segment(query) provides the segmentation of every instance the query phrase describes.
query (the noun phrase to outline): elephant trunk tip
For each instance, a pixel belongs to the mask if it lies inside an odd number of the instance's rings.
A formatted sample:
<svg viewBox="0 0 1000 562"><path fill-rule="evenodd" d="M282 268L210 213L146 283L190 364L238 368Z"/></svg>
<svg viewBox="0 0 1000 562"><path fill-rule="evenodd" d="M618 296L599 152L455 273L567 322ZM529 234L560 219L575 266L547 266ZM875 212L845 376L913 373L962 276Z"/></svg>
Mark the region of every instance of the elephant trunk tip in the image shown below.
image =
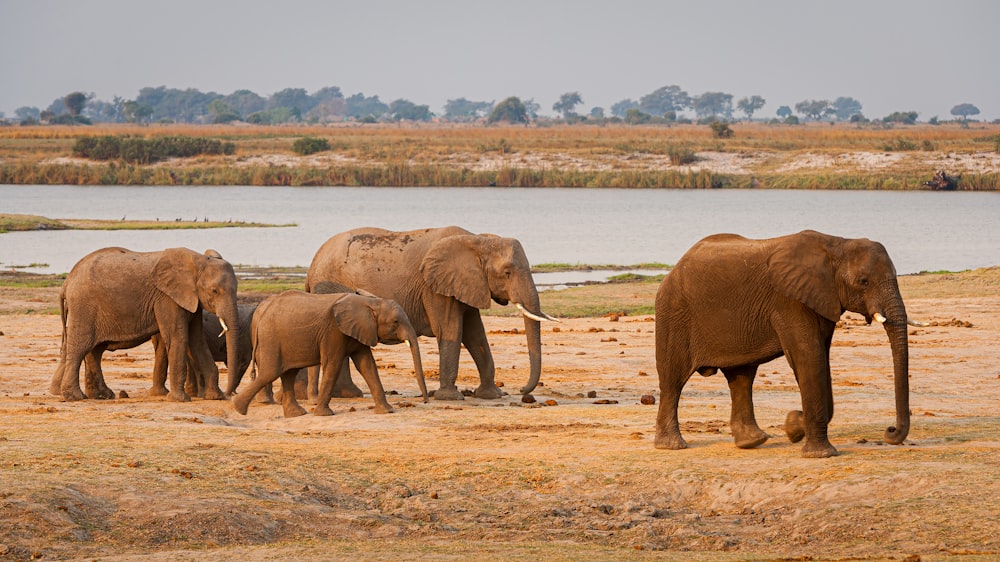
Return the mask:
<svg viewBox="0 0 1000 562"><path fill-rule="evenodd" d="M884 438L887 443L894 445L902 444L908 434L908 427L898 427L890 426L885 431Z"/></svg>

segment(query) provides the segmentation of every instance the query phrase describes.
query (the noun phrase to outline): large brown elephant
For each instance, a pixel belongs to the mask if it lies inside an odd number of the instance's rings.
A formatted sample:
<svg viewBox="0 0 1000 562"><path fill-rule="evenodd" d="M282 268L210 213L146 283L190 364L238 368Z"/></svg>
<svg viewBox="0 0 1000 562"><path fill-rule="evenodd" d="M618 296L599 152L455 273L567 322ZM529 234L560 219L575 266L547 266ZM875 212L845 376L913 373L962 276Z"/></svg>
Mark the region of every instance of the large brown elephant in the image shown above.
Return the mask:
<svg viewBox="0 0 1000 562"><path fill-rule="evenodd" d="M296 377L302 368L320 364L326 373L314 411L314 415L332 415L329 405L334 385L341 366L349 357L363 376L372 394L376 413L388 413L393 411L386 399L371 348L379 343L391 345L406 342L411 350L417 383L426 402L427 393L420 356L417 335L400 306L391 300L352 294L312 294L296 290L290 290L269 298L259 305L252 322L253 359L257 369L257 377L246 390L233 397L234 409L245 415L252 397L280 377L282 381L282 404L285 417L299 416L307 412L297 402L294 389Z"/></svg>
<svg viewBox="0 0 1000 562"><path fill-rule="evenodd" d="M95 251L81 259L70 272L61 290L59 301L63 327L60 361L50 385L50 392L71 400L94 398L111 398L115 395L106 385L100 367L101 356L105 350L135 347L159 333L169 357L170 399L178 401L191 400L184 390L189 352L206 378L206 399L223 399L223 394L218 385L218 370L204 339L201 312L203 308L216 314L226 324L228 363L236 366L239 334L237 307L237 280L233 267L212 249L203 254L182 247L153 252L134 252L118 246ZM80 365L87 358L87 395L81 391L79 377Z"/></svg>
<svg viewBox="0 0 1000 562"><path fill-rule="evenodd" d="M795 373L802 399L802 411L790 412L784 428L794 443L804 436L803 457L826 457L838 454L828 439L827 431L833 412L829 351L835 326L843 311L852 311L882 323L890 341L894 365L896 424L885 431L885 441L899 445L907 436L910 423L908 377L907 314L898 288L895 269L884 246L867 239L846 239L811 231L766 240L750 240L734 234L712 235L698 242L682 257L661 284L656 297L656 359L662 396L657 417L655 447L676 450L687 446L679 431L677 408L682 387L695 372L707 377L721 369L728 380L732 404L730 425L737 447L754 448L769 439L755 421L751 387L759 365L784 355Z"/></svg>
<svg viewBox="0 0 1000 562"><path fill-rule="evenodd" d="M456 386L460 349L464 345L476 364L481 382L474 396L491 399L500 398L503 394L495 383L495 367L479 310L489 308L491 300L503 305L516 304L523 313L529 358L529 378L521 393L531 392L537 386L541 370L540 321L551 318L541 312L538 295L523 248L516 239L476 234L454 226L403 232L396 232L375 228L361 228L336 235L323 244L314 257L306 277L306 290L310 291L321 282L336 282L396 301L402 307L419 335L436 337L440 359L440 388L433 394L436 400L460 400L464 397ZM347 375L338 378L338 394L349 396L358 392Z"/></svg>

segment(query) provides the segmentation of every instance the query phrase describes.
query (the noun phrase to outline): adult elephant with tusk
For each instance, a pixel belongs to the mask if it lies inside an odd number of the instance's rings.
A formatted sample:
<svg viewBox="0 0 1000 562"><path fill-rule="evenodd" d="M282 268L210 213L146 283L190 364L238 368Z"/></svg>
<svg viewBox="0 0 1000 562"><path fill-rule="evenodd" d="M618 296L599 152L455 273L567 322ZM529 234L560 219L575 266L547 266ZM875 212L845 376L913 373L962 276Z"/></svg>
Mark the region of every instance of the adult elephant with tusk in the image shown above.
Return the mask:
<svg viewBox="0 0 1000 562"><path fill-rule="evenodd" d="M489 308L492 300L502 305L515 304L524 317L529 359L529 381L519 392L530 393L538 383L541 371L540 321L555 320L540 311L538 295L524 251L519 240L484 234L474 234L458 226L400 232L371 228L356 229L333 236L317 251L306 276L306 290L311 291L322 282L335 282L393 300L400 304L419 335L437 338L440 360L440 388L433 394L437 400L460 400L464 397L456 386L460 349L464 344L477 366L481 383L474 393L477 398L496 399L504 395L495 384L495 367L479 310ZM339 376L335 393L342 396L358 395L360 391L347 376Z"/></svg>
<svg viewBox="0 0 1000 562"><path fill-rule="evenodd" d="M709 376L721 369L728 381L732 403L730 425L737 447L754 448L770 438L755 421L751 387L759 365L784 355L791 366L800 389L802 410L787 414L785 432L794 443L804 438L803 457L828 457L838 453L828 440L827 429L833 414L833 404L829 352L836 323L844 311L851 311L882 323L891 345L894 368L896 424L885 431L885 440L892 444L902 443L909 431L908 347L907 314L898 287L895 268L884 246L867 239L845 239L808 230L792 235L756 241L732 234L717 234L699 241L685 254L661 284L656 297L656 359L662 396L657 417L655 447L676 450L687 446L679 431L677 409L681 390L693 373Z"/></svg>

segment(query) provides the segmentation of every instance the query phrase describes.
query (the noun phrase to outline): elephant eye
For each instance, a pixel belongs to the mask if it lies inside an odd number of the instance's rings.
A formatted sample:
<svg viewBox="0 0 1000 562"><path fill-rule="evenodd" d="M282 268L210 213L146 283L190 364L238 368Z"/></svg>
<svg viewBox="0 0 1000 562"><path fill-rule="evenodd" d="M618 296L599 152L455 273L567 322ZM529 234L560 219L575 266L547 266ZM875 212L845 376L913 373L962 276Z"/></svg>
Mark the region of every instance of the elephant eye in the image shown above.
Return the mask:
<svg viewBox="0 0 1000 562"><path fill-rule="evenodd" d="M860 277L858 281L859 285L866 287L869 285L869 281L867 277Z"/></svg>

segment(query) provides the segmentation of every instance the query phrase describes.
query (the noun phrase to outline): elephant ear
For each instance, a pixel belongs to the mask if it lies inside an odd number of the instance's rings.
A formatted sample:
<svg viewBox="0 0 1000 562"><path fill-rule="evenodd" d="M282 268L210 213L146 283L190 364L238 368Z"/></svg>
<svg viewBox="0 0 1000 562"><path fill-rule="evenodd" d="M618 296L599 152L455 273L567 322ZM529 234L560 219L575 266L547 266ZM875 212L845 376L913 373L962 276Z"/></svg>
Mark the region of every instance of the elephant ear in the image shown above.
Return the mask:
<svg viewBox="0 0 1000 562"><path fill-rule="evenodd" d="M373 347L378 344L378 324L372 304L374 299L353 294L345 294L333 304L334 317L341 332L369 347Z"/></svg>
<svg viewBox="0 0 1000 562"><path fill-rule="evenodd" d="M430 289L436 293L455 298L465 304L480 309L490 308L491 296L481 253L482 246L480 237L473 235L457 235L442 239L434 243L423 259L421 269L425 281Z"/></svg>
<svg viewBox="0 0 1000 562"><path fill-rule="evenodd" d="M196 282L199 267L195 261L196 253L184 248L171 248L162 252L153 269L154 281L156 288L168 296L181 307L189 312L193 313L197 311L199 304Z"/></svg>
<svg viewBox="0 0 1000 562"><path fill-rule="evenodd" d="M833 262L827 247L820 241L808 236L797 235L777 249L768 260L768 275L772 284L779 293L802 303L828 320L835 322L839 319L843 311L840 301Z"/></svg>

